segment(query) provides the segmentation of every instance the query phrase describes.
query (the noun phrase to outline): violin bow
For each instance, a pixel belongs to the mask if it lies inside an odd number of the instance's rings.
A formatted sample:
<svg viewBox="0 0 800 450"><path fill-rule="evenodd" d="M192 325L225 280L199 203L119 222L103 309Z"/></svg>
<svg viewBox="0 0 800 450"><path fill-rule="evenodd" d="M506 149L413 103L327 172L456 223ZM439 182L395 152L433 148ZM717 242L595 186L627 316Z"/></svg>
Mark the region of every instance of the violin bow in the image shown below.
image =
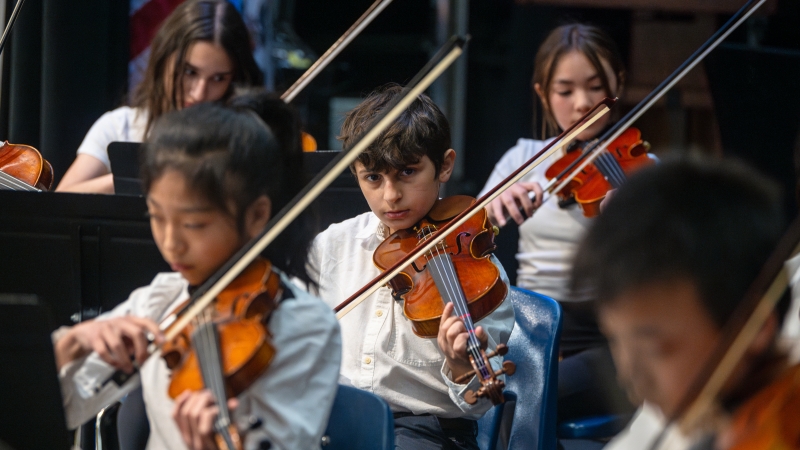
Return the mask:
<svg viewBox="0 0 800 450"><path fill-rule="evenodd" d="M343 50L356 37L393 1L391 0L376 0L357 20L338 40L334 42L328 50L313 64L281 95L281 99L289 103Z"/></svg>
<svg viewBox="0 0 800 450"><path fill-rule="evenodd" d="M660 448L663 443L668 449L671 441L665 439L673 424L677 424L679 430L686 432L695 429L706 418L708 413L716 403L717 397L730 375L770 316L789 284L789 275L785 266L785 261L800 253L800 214L791 224L751 285L741 302L725 325L722 335L712 354L704 364L703 369L695 378L673 414L668 419L667 424L650 447L651 450Z"/></svg>
<svg viewBox="0 0 800 450"><path fill-rule="evenodd" d="M759 8L768 0L748 0L723 26L702 45L668 77L639 103L627 114L592 144L587 147L579 158L578 158L560 174L548 182L542 189L554 195L564 189L570 181L588 165L592 163L606 148L608 144L618 138L631 124L637 120L671 89L678 82ZM563 176L569 172L569 176Z"/></svg>
<svg viewBox="0 0 800 450"><path fill-rule="evenodd" d="M15 5L8 23L0 39L0 54L2 54L7 38L13 27L17 19L22 6L25 0L18 0Z"/></svg>
<svg viewBox="0 0 800 450"><path fill-rule="evenodd" d="M454 36L445 44L408 84L401 95L388 105L383 112L374 119L371 126L350 150L342 152L333 160L280 211L275 214L258 236L253 239L237 252L219 269L191 295L187 305L161 322L160 327L165 336L165 341L170 341L212 302L217 295L232 281L320 195L361 153L414 101L461 55L468 38ZM100 388L113 379L118 385L123 383L131 376L119 371L101 384ZM159 348L154 344L150 344L149 353L153 353Z"/></svg>
<svg viewBox="0 0 800 450"><path fill-rule="evenodd" d="M412 251L334 308L338 319L342 318L370 295L402 271L408 264L433 248L444 237L463 224L476 213L487 205L505 190L516 182L550 156L608 112L617 100L606 98L595 106L577 122L567 129L519 168L504 180L481 197L472 205L434 233L430 238L420 244Z"/></svg>

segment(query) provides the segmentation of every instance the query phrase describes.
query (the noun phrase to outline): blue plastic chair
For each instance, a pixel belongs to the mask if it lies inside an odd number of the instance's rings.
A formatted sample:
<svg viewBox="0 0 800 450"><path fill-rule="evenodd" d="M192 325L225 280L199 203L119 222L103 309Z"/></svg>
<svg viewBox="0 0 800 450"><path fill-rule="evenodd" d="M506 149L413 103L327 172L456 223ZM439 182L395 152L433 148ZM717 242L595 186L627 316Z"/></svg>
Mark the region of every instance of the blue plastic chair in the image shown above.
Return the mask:
<svg viewBox="0 0 800 450"><path fill-rule="evenodd" d="M394 426L392 413L387 403L379 397L365 391L351 387L339 385L322 443L325 450L339 450L343 449L360 450L394 450ZM149 430L140 387L129 394L119 409L116 422L121 450L131 450L144 449L149 434Z"/></svg>
<svg viewBox="0 0 800 450"><path fill-rule="evenodd" d="M505 358L515 363L517 367L516 374L505 377L506 387L504 394L507 401L515 401L514 412L507 449L555 449L557 445L556 428L558 351L561 328L561 309L556 301L548 297L512 286L507 300L511 301L515 312L516 322L508 343L509 351ZM479 423L478 443L481 449L494 450L497 444L505 405L498 405L486 413Z"/></svg>
<svg viewBox="0 0 800 450"><path fill-rule="evenodd" d="M322 446L324 450L394 450L394 422L392 413L387 403L379 397L371 393L352 387L339 385L332 409L328 425L324 434Z"/></svg>
<svg viewBox="0 0 800 450"><path fill-rule="evenodd" d="M594 416L571 420L559 423L557 432L560 439L571 439L602 440L610 438L622 431L631 419L631 415L625 414L616 415L611 413L610 415Z"/></svg>

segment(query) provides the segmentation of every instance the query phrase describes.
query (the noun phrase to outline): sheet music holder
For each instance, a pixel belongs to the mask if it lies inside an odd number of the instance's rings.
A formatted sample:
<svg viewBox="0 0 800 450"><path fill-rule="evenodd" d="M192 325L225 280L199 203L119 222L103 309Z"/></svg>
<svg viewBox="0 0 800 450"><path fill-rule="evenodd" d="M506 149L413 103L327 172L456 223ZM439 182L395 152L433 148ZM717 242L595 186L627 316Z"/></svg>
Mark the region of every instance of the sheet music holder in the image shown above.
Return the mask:
<svg viewBox="0 0 800 450"><path fill-rule="evenodd" d="M332 223L340 222L369 210L368 205L360 191L356 178L346 169L321 196L314 204L321 216L320 231ZM123 195L142 195L142 188L139 176L139 155L141 144L129 142L111 142L108 147L108 152L113 174L115 193ZM313 152L303 152L303 160L305 175L309 180L326 166L340 152L325 150L320 150Z"/></svg>
<svg viewBox="0 0 800 450"><path fill-rule="evenodd" d="M141 181L139 177L139 154L141 143L131 142L111 142L107 148L110 163L113 175L113 181L116 194L142 196L142 191Z"/></svg>
<svg viewBox="0 0 800 450"><path fill-rule="evenodd" d="M15 450L36 449L68 449L71 445L71 433L67 431L50 333L53 329L51 317L46 307L39 303L36 296L19 294L0 294L0 440Z"/></svg>

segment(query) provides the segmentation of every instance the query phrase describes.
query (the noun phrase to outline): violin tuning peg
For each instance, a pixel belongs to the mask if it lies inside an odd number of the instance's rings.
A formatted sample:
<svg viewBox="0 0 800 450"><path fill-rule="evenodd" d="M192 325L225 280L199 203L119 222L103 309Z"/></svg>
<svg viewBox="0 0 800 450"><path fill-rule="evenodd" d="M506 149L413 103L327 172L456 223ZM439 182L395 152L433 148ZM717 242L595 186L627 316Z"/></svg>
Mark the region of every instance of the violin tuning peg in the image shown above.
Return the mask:
<svg viewBox="0 0 800 450"><path fill-rule="evenodd" d="M495 350L495 354L502 356L506 355L508 352L508 346L505 344L498 344Z"/></svg>
<svg viewBox="0 0 800 450"><path fill-rule="evenodd" d="M516 370L516 366L513 362L509 361L504 361L501 369L500 372L510 376L514 374Z"/></svg>

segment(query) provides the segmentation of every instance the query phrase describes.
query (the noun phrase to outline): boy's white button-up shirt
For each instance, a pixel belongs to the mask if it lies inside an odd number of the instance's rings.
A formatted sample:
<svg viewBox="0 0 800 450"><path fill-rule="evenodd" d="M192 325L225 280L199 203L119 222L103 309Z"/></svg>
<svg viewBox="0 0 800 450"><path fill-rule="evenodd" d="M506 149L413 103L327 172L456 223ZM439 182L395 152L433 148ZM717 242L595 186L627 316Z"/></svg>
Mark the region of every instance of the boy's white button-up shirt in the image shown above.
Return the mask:
<svg viewBox="0 0 800 450"><path fill-rule="evenodd" d="M340 381L371 392L386 400L394 412L427 413L446 418L464 417L477 420L492 404L484 398L472 406L465 402L463 396L467 389L476 390L480 385L475 377L466 385L455 385L435 338L429 339L420 338L413 333L410 321L403 315L403 304L393 299L389 288L382 287L340 320L343 344L342 368ZM338 224L333 225L316 237L309 256L310 273L319 286L319 296L332 307L339 304L380 273L373 263L372 256L376 248L383 240L388 230L371 211ZM489 335L489 349L494 348L497 343L506 343L514 325L514 312L510 302L504 301L496 310L476 324L483 327ZM502 281L508 284L508 278L496 259L491 258L500 270ZM496 357L491 363L497 369L503 361Z"/></svg>

